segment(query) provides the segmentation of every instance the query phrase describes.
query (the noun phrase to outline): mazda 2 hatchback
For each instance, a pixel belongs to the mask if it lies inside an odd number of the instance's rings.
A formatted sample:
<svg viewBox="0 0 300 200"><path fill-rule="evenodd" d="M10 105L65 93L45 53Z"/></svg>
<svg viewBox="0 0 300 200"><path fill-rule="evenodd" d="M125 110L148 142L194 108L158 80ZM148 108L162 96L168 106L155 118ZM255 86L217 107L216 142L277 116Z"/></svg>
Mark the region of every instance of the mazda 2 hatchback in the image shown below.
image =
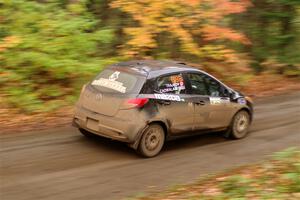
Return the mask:
<svg viewBox="0 0 300 200"><path fill-rule="evenodd" d="M165 140L173 137L218 131L223 131L226 136L236 139L246 137L252 118L253 109L251 100L240 93L230 88L209 74L196 68L190 67L182 63L167 61L131 61L115 64L108 67L87 84L83 86L78 102L76 104L73 125L79 128L80 132L87 136L94 134L127 143L145 157L152 157L157 155L161 150L164 144Z"/></svg>

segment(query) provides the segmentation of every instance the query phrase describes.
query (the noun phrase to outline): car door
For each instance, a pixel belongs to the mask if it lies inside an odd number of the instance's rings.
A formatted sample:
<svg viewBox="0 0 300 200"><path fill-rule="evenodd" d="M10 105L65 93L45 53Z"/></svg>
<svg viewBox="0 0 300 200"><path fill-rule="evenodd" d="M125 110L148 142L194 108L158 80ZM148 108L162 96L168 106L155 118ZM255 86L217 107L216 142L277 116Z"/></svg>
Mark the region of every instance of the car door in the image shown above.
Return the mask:
<svg viewBox="0 0 300 200"><path fill-rule="evenodd" d="M208 124L209 128L214 129L223 128L227 127L230 123L231 122L232 110L230 101L229 92L223 84L222 84L214 78L210 76L206 75L204 75L204 77L207 87L209 99L209 109Z"/></svg>
<svg viewBox="0 0 300 200"><path fill-rule="evenodd" d="M194 109L194 130L201 130L210 129L209 125L210 105L210 100L208 94L208 90L207 85L205 79L205 75L200 73L187 73L186 76L188 92L190 96L190 101Z"/></svg>
<svg viewBox="0 0 300 200"><path fill-rule="evenodd" d="M170 133L175 135L184 132L189 131L193 129L194 119L194 110L193 106L189 102L189 95L186 94L187 89L186 88L186 84L182 73L173 73L167 75L161 76L156 79L155 92L154 96L159 113L160 116L168 121Z"/></svg>
<svg viewBox="0 0 300 200"><path fill-rule="evenodd" d="M230 98L227 96L226 89L221 83L206 74L198 72L197 73L193 72L194 73L187 73L187 78L188 82L189 92L192 96L192 99L194 107L194 130L213 129L222 128L228 126L230 122L231 111L230 104Z"/></svg>

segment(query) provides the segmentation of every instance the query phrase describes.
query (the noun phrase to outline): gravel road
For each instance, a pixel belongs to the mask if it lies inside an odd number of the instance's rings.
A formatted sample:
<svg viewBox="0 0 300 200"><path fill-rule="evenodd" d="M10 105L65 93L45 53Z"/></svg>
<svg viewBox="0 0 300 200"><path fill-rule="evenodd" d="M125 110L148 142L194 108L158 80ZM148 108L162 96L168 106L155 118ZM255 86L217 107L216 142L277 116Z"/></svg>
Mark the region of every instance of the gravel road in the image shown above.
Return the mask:
<svg viewBox="0 0 300 200"><path fill-rule="evenodd" d="M24 132L8 134L0 134L0 200L18 200L53 199L57 200L80 199L105 199L109 200L116 199L121 199L139 194L161 190L176 184L191 182L204 175L216 172L236 166L260 161L273 152L294 146L300 146L300 91L296 93L261 99L255 103L255 116L250 135L245 139L233 141L224 139L216 133L191 137L167 142L163 151L159 156L151 159L144 159L137 156L135 152L122 143L116 142L101 138L91 140L84 137L74 127L68 127L35 132Z"/></svg>

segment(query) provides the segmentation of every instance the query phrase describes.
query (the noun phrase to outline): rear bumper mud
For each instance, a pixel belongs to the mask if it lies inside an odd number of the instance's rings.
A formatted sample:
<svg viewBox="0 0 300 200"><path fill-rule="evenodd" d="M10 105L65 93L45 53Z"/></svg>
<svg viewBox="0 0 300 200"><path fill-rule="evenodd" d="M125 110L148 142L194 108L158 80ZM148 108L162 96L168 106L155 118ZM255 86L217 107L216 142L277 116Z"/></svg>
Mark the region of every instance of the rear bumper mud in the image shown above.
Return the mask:
<svg viewBox="0 0 300 200"><path fill-rule="evenodd" d="M86 130L97 135L127 143L134 143L139 133L146 125L140 125L133 119L129 119L125 120L117 117L112 117L93 112L79 106L76 106L75 110L75 114L73 120L72 125L78 128L81 128Z"/></svg>
<svg viewBox="0 0 300 200"><path fill-rule="evenodd" d="M106 131L102 131L100 132L96 130L91 129L89 128L78 120L78 118L74 118L72 124L75 127L84 129L96 135L98 135L107 138L119 141L128 143L130 142L128 138L120 133L118 132L113 132L113 130Z"/></svg>

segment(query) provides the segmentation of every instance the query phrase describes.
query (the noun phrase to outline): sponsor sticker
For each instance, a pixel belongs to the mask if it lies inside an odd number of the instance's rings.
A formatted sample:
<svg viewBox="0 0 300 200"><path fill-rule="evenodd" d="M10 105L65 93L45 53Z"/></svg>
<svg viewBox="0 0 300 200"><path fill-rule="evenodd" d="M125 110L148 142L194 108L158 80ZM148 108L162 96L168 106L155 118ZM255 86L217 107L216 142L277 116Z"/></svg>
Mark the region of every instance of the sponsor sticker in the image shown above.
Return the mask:
<svg viewBox="0 0 300 200"><path fill-rule="evenodd" d="M109 76L109 80L112 81L116 81L114 80L118 79L120 72L119 71L115 71L112 75Z"/></svg>
<svg viewBox="0 0 300 200"><path fill-rule="evenodd" d="M185 90L185 86L184 81L182 75L172 75L168 77L165 77L160 81L159 86L159 92L162 93L173 93L178 94L181 92L179 91Z"/></svg>
<svg viewBox="0 0 300 200"><path fill-rule="evenodd" d="M93 81L92 84L93 85L101 86L104 87L124 93L126 92L126 87L123 86L123 83L113 80L103 78L99 78L101 79L95 80Z"/></svg>
<svg viewBox="0 0 300 200"><path fill-rule="evenodd" d="M183 84L183 77L180 75L172 75L174 76L170 76L170 79L173 84L175 83L179 83L182 82Z"/></svg>
<svg viewBox="0 0 300 200"><path fill-rule="evenodd" d="M221 103L221 98L217 97L210 97L210 104L214 104L213 105L217 104L221 104L222 102Z"/></svg>
<svg viewBox="0 0 300 200"><path fill-rule="evenodd" d="M163 86L165 87L159 90L161 93L166 93L176 91L180 91L185 89L185 85L184 87L183 82L182 84L180 83L175 83L169 84L170 83L166 84Z"/></svg>
<svg viewBox="0 0 300 200"><path fill-rule="evenodd" d="M110 89L115 90L119 92L124 93L126 92L126 87L124 87L122 82L116 81L119 77L120 73L119 71L115 71L115 72L111 74L108 78L109 79L103 78L101 78L92 82L92 85L95 85L105 87Z"/></svg>
<svg viewBox="0 0 300 200"><path fill-rule="evenodd" d="M223 104L231 102L230 101L230 99L229 98L219 97L210 97L210 104L216 105L217 104Z"/></svg>
<svg viewBox="0 0 300 200"><path fill-rule="evenodd" d="M237 102L240 104L246 104L247 102L245 98L240 98L236 100L238 101Z"/></svg>
<svg viewBox="0 0 300 200"><path fill-rule="evenodd" d="M164 100L179 101L183 101L185 100L179 97L181 96L169 94L154 94L155 98L158 99Z"/></svg>

